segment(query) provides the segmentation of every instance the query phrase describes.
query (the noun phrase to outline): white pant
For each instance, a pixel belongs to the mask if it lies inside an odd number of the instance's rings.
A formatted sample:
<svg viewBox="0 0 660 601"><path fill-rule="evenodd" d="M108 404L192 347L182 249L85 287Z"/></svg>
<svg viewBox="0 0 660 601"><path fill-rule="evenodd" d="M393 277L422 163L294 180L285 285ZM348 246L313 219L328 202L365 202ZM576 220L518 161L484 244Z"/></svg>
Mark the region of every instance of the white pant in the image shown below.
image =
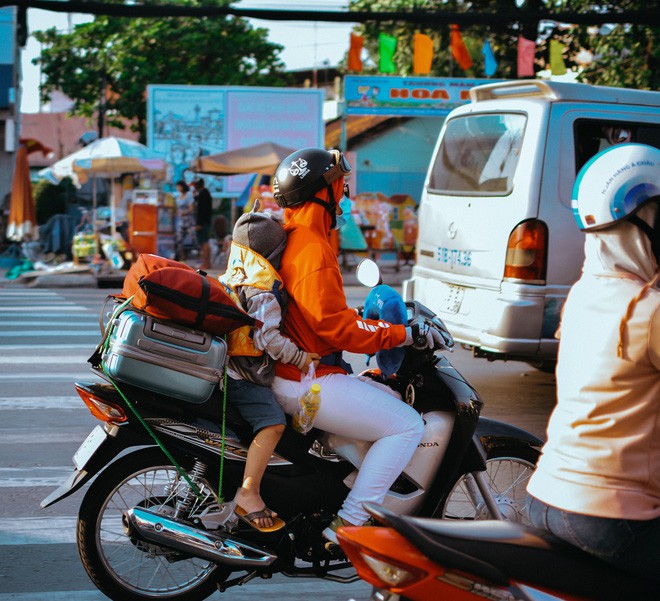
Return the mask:
<svg viewBox="0 0 660 601"><path fill-rule="evenodd" d="M410 460L422 438L424 426L421 416L410 406L380 388L358 378L341 374L329 374L315 379L321 386L321 405L313 426L327 432L362 441L374 442L365 456L356 480L338 515L353 525L362 525L369 516L361 504L368 501L382 503L389 488ZM276 377L271 389L287 414L292 414L296 411L301 390L301 383Z"/></svg>

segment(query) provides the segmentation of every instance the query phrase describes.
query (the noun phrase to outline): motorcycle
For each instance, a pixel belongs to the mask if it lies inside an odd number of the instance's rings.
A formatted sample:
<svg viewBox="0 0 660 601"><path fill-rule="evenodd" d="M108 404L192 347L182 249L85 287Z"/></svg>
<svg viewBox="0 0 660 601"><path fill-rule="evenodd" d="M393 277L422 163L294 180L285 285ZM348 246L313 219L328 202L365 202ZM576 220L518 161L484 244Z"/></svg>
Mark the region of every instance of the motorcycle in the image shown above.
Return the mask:
<svg viewBox="0 0 660 601"><path fill-rule="evenodd" d="M381 506L364 504L377 523L377 527L345 527L338 530L339 543L362 578L374 586L371 601L434 601L438 599L450 599L458 601L591 601L647 601L658 596L658 582L640 578L623 572L544 531L520 523L500 521L456 522L398 515Z"/></svg>
<svg viewBox="0 0 660 601"><path fill-rule="evenodd" d="M240 486L253 431L218 390L205 402L188 402L123 382L118 386L96 368L105 381L75 383L75 388L89 410L104 425L97 425L73 456L74 469L67 480L40 503L48 508L89 484L80 505L77 526L77 543L82 564L96 587L111 599L124 601L169 600L202 600L217 591L243 584L256 577L268 578L277 573L292 577L312 577L347 583L359 580L357 573L337 574L351 565L337 545L327 545L321 534L346 497L370 443L350 440L313 429L304 436L287 427L262 479L261 494L286 523L285 529L265 534L237 519L230 500ZM363 376L389 388L422 415L425 425L423 438L412 459L386 495L384 505L395 512L457 520L499 519L525 523L525 485L535 466L543 440L519 428L480 416L483 403L476 391L445 357L432 349L394 348L394 357L377 353L377 359L387 370L367 370ZM416 301L405 302L390 287L378 285L367 296L365 308L397 304L408 323L424 323L441 334L447 351L454 342L441 320Z"/></svg>

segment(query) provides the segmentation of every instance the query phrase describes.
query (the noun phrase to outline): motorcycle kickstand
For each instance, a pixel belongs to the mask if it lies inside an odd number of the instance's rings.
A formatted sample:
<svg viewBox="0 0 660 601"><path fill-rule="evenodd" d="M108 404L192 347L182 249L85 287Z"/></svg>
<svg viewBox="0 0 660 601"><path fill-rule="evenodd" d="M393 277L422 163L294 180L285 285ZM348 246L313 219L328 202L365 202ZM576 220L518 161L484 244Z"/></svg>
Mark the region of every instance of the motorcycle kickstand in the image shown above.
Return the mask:
<svg viewBox="0 0 660 601"><path fill-rule="evenodd" d="M481 496L493 519L500 520L504 520L506 519L500 510L498 505L492 493L487 481L484 470L478 472L472 472L470 475L474 480ZM476 491L474 490L474 486L470 478L466 478L466 486L470 494L474 498L476 498Z"/></svg>
<svg viewBox="0 0 660 601"><path fill-rule="evenodd" d="M242 577L238 577L234 579L230 580L226 580L222 582L217 583L217 588L220 593L225 592L229 588L237 585L239 586L243 585L247 583L253 579L258 575L257 571L252 571Z"/></svg>

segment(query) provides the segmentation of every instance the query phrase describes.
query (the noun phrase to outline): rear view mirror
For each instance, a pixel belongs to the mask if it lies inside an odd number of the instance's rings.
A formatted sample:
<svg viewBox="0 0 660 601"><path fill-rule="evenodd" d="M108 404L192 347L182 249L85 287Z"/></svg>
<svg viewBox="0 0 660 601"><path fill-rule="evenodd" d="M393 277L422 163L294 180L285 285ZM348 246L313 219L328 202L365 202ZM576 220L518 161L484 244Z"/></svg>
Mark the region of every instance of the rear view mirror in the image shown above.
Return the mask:
<svg viewBox="0 0 660 601"><path fill-rule="evenodd" d="M359 282L368 287L374 287L382 283L382 281L379 267L372 259L363 259L358 265L356 269L356 275Z"/></svg>

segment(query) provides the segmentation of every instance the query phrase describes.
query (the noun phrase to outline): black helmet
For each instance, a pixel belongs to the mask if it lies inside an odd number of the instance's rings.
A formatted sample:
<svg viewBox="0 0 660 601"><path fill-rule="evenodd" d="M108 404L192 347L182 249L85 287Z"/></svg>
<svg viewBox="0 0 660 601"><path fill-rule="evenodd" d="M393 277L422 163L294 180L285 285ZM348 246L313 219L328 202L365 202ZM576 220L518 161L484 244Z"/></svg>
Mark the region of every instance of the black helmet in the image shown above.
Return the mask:
<svg viewBox="0 0 660 601"><path fill-rule="evenodd" d="M275 200L280 207L291 207L307 201L322 189L330 185L338 179L351 173L351 167L341 152L337 150L328 151L316 148L304 148L293 153L283 160L277 169L273 182L273 191Z"/></svg>

